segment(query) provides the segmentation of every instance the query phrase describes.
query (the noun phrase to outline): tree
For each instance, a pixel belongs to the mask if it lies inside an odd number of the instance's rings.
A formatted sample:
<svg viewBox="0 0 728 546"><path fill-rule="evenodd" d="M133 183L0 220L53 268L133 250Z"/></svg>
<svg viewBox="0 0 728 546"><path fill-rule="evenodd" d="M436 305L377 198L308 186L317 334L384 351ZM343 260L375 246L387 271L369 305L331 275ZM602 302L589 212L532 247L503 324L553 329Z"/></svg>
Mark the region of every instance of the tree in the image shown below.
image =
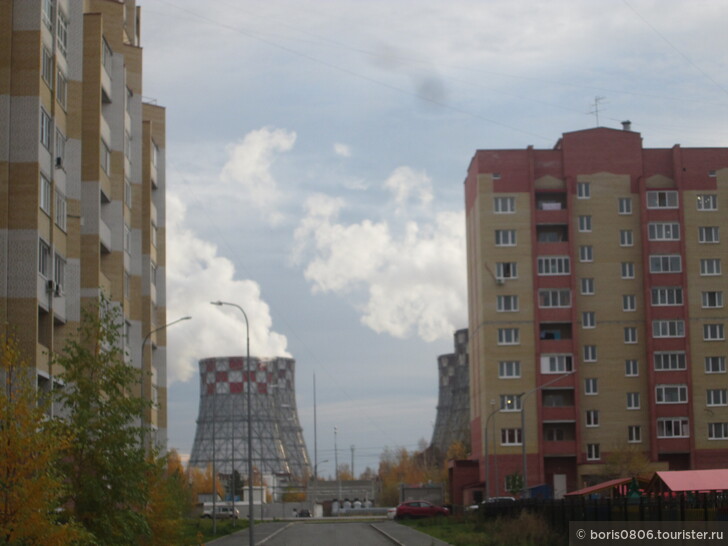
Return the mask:
<svg viewBox="0 0 728 546"><path fill-rule="evenodd" d="M159 458L149 474L150 495L146 513L150 528L150 536L140 540L140 544L147 546L166 546L170 544L180 544L184 537L185 529L182 521L190 513L192 506L191 487L187 480L179 455L175 450L171 450L167 455Z"/></svg>
<svg viewBox="0 0 728 546"><path fill-rule="evenodd" d="M524 487L524 482L523 477L517 470L514 473L506 476L506 490L514 496L520 494Z"/></svg>
<svg viewBox="0 0 728 546"><path fill-rule="evenodd" d="M35 383L35 370L20 359L17 346L13 339L0 338L0 376L4 382L0 398L0 425L2 432L0 439L0 542L8 544L30 544L61 545L81 542L84 534L79 526L72 522L62 523L58 509L61 505L63 492L63 479L56 470L59 454L71 444L71 437L60 429L57 422L48 419L46 413L49 401L39 397Z"/></svg>
<svg viewBox="0 0 728 546"><path fill-rule="evenodd" d="M621 446L610 452L605 458L605 465L601 473L605 480L620 478L635 477L650 472L651 468L650 462L643 452L632 446Z"/></svg>
<svg viewBox="0 0 728 546"><path fill-rule="evenodd" d="M187 476L191 489L192 498L194 503L198 502L199 495L211 495L213 491L212 467L209 463L204 472L200 468L192 466L188 468ZM218 495L222 498L225 494L224 486L219 478L215 482L215 489Z"/></svg>
<svg viewBox="0 0 728 546"><path fill-rule="evenodd" d="M58 396L65 418L62 422L65 436L75 438L65 449L61 465L69 485L69 505L73 515L94 537L99 544L134 544L151 533L145 510L150 498L149 477L155 470L154 460L147 456L141 441L142 429L136 424L148 403L132 393L141 378L139 370L126 363L120 331L122 322L118 309L102 298L98 305L84 310L77 336L69 340L53 364L64 371L58 375L66 386Z"/></svg>

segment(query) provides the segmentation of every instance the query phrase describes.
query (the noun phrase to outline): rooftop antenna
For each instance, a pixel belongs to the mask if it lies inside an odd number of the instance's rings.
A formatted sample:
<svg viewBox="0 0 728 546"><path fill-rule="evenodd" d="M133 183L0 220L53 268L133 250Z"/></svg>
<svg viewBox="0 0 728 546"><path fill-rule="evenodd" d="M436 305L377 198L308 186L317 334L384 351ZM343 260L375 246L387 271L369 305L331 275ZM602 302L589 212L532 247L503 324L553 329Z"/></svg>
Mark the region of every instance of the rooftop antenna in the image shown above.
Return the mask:
<svg viewBox="0 0 728 546"><path fill-rule="evenodd" d="M589 112L590 114L594 114L596 119L596 127L599 127L599 112L600 102L604 101L607 97L600 96L596 96L594 100L593 108L594 109Z"/></svg>

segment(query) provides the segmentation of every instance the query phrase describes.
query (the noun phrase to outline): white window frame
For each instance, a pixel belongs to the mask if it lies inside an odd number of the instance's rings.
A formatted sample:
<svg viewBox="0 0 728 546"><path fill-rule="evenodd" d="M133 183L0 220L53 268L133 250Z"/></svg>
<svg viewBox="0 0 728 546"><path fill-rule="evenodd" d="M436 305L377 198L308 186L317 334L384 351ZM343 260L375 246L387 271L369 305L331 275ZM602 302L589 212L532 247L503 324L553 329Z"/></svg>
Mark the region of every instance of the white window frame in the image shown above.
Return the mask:
<svg viewBox="0 0 728 546"><path fill-rule="evenodd" d="M721 355L722 356L708 356L704 357L704 361L705 371L706 374L722 374L726 373L726 357Z"/></svg>
<svg viewBox="0 0 728 546"><path fill-rule="evenodd" d="M537 258L537 271L539 276L557 276L570 275L571 271L570 266L570 258L567 256L543 256Z"/></svg>
<svg viewBox="0 0 728 546"><path fill-rule="evenodd" d="M50 179L40 172L39 183L39 206L46 214L50 215L51 213L52 185Z"/></svg>
<svg viewBox="0 0 728 546"><path fill-rule="evenodd" d="M639 361L636 359L625 359L625 377L639 377Z"/></svg>
<svg viewBox="0 0 728 546"><path fill-rule="evenodd" d="M592 311L583 311L582 314L582 329L591 329L596 328L596 312Z"/></svg>
<svg viewBox="0 0 728 546"><path fill-rule="evenodd" d="M655 371L668 371L687 370L687 362L686 353L683 351L658 351L653 354L653 366Z"/></svg>
<svg viewBox="0 0 728 546"><path fill-rule="evenodd" d="M58 12L56 30L58 48L64 57L67 57L68 37L68 30L69 20L61 8Z"/></svg>
<svg viewBox="0 0 728 546"><path fill-rule="evenodd" d="M624 344L634 344L638 343L638 335L636 327L624 327Z"/></svg>
<svg viewBox="0 0 728 546"><path fill-rule="evenodd" d="M54 255L54 265L53 276L57 293L62 294L63 288L65 285L65 276L66 260L60 254L56 253Z"/></svg>
<svg viewBox="0 0 728 546"><path fill-rule="evenodd" d="M61 191L56 188L55 211L55 223L63 232L67 232L67 198Z"/></svg>
<svg viewBox="0 0 728 546"><path fill-rule="evenodd" d="M68 92L68 82L66 77L62 70L59 68L56 75L56 98L59 104L65 112L67 108Z"/></svg>
<svg viewBox="0 0 728 546"><path fill-rule="evenodd" d="M38 267L38 271L43 278L48 279L51 277L51 246L43 239L39 237Z"/></svg>
<svg viewBox="0 0 728 546"><path fill-rule="evenodd" d="M499 379L512 379L521 377L521 361L499 361Z"/></svg>
<svg viewBox="0 0 728 546"><path fill-rule="evenodd" d="M581 295L595 295L595 282L594 278L580 278L580 291Z"/></svg>
<svg viewBox="0 0 728 546"><path fill-rule="evenodd" d="M725 340L725 329L723 323L710 323L703 325L703 337L704 341L721 341Z"/></svg>
<svg viewBox="0 0 728 546"><path fill-rule="evenodd" d="M522 445L522 436L520 428L502 428L501 431L501 446L518 446Z"/></svg>
<svg viewBox="0 0 728 546"><path fill-rule="evenodd" d="M521 394L501 394L499 398L500 398L500 410L505 413L510 412L515 412L520 411L522 406L521 401Z"/></svg>
<svg viewBox="0 0 728 546"><path fill-rule="evenodd" d="M109 145L102 139L100 139L100 167L108 176L111 172L111 151Z"/></svg>
<svg viewBox="0 0 728 546"><path fill-rule="evenodd" d="M679 195L677 191L671 190L652 190L646 192L647 209L675 209L679 208Z"/></svg>
<svg viewBox="0 0 728 546"><path fill-rule="evenodd" d="M661 405L684 404L688 402L688 392L687 385L681 384L658 384L655 388L655 403Z"/></svg>
<svg viewBox="0 0 728 546"><path fill-rule="evenodd" d="M42 0L42 20L44 25L51 33L53 32L54 16L55 3L54 0Z"/></svg>
<svg viewBox="0 0 728 546"><path fill-rule="evenodd" d="M592 428L599 427L599 410L585 410L585 427Z"/></svg>
<svg viewBox="0 0 728 546"><path fill-rule="evenodd" d="M701 294L701 300L702 308L711 309L716 308L720 308L724 307L723 291L703 291Z"/></svg>
<svg viewBox="0 0 728 546"><path fill-rule="evenodd" d="M637 425L628 425L628 443L642 443L641 436L641 426Z"/></svg>
<svg viewBox="0 0 728 546"><path fill-rule="evenodd" d="M636 295L629 294L622 296L622 312L636 312Z"/></svg>
<svg viewBox="0 0 728 546"><path fill-rule="evenodd" d="M712 422L708 424L708 440L728 440L728 422Z"/></svg>
<svg viewBox="0 0 728 546"><path fill-rule="evenodd" d="M625 230L620 230L620 247L630 247L634 246L634 235L632 230L629 229Z"/></svg>
<svg viewBox="0 0 728 546"><path fill-rule="evenodd" d="M632 215L632 199L628 197L624 198L618 198L618 215Z"/></svg>
<svg viewBox="0 0 728 546"><path fill-rule="evenodd" d="M686 417L666 417L657 419L656 434L657 438L690 438L689 423L689 419Z"/></svg>
<svg viewBox="0 0 728 546"><path fill-rule="evenodd" d="M593 252L593 246L589 245L580 245L579 248L579 258L580 262L585 263L589 263L594 261Z"/></svg>
<svg viewBox="0 0 728 546"><path fill-rule="evenodd" d="M495 246L500 247L511 247L516 246L517 242L517 237L515 229L496 229L495 232Z"/></svg>
<svg viewBox="0 0 728 546"><path fill-rule="evenodd" d="M511 196L498 196L493 198L493 212L496 214L512 214L516 212L515 203L515 197Z"/></svg>
<svg viewBox="0 0 728 546"><path fill-rule="evenodd" d="M53 64L53 56L51 51L47 47L43 46L42 49L42 53L41 74L43 80L52 91L54 83Z"/></svg>
<svg viewBox="0 0 728 546"><path fill-rule="evenodd" d="M719 228L718 226L699 226L698 229L698 242L702 244L716 244L720 243Z"/></svg>
<svg viewBox="0 0 728 546"><path fill-rule="evenodd" d="M131 255L131 229L128 224L124 223L124 251L129 255Z"/></svg>
<svg viewBox="0 0 728 546"><path fill-rule="evenodd" d="M720 258L705 258L700 260L700 276L718 276L722 275L722 267Z"/></svg>
<svg viewBox="0 0 728 546"><path fill-rule="evenodd" d="M651 290L651 305L656 307L659 306L682 306L684 301L683 296L683 291L682 287L677 286L675 287L653 287Z"/></svg>
<svg viewBox="0 0 728 546"><path fill-rule="evenodd" d="M573 355L564 353L564 354L555 353L553 354L542 354L540 358L541 372L543 374L562 374L573 371Z"/></svg>
<svg viewBox="0 0 728 546"><path fill-rule="evenodd" d="M641 406L641 398L639 392L626 392L626 410L639 410Z"/></svg>
<svg viewBox="0 0 728 546"><path fill-rule="evenodd" d="M586 457L587 461L596 461L601 459L600 454L600 444L596 443L587 443Z"/></svg>
<svg viewBox="0 0 728 546"><path fill-rule="evenodd" d="M578 232L592 232L592 215L580 215L578 218Z"/></svg>
<svg viewBox="0 0 728 546"><path fill-rule="evenodd" d="M680 254L669 254L665 255L649 255L649 261L650 273L655 274L661 274L678 273L682 272L682 260Z"/></svg>
<svg viewBox="0 0 728 546"><path fill-rule="evenodd" d="M653 338L680 338L685 337L685 321L681 319L675 319L669 320L652 320L652 334Z"/></svg>
<svg viewBox="0 0 728 546"><path fill-rule="evenodd" d="M497 312L517 312L519 309L519 300L517 295L497 295L496 302L496 308Z"/></svg>
<svg viewBox="0 0 728 546"><path fill-rule="evenodd" d="M711 407L728 406L728 389L724 388L720 388L716 389L706 389L706 406Z"/></svg>
<svg viewBox="0 0 728 546"><path fill-rule="evenodd" d="M56 128L55 149L55 166L61 168L65 167L65 155L66 138L60 129Z"/></svg>
<svg viewBox="0 0 728 546"><path fill-rule="evenodd" d="M583 345L583 362L597 362L598 358L597 357L598 353L596 345Z"/></svg>
<svg viewBox="0 0 728 546"><path fill-rule="evenodd" d="M718 202L716 194L703 194L697 196L696 201L696 207L698 211L714 211L718 210Z"/></svg>
<svg viewBox="0 0 728 546"><path fill-rule="evenodd" d="M571 308L571 291L567 288L549 288L547 289L539 289L538 296L539 308Z"/></svg>
<svg viewBox="0 0 728 546"><path fill-rule="evenodd" d="M517 262L496 262L496 278L499 280L518 279Z"/></svg>
<svg viewBox="0 0 728 546"><path fill-rule="evenodd" d="M650 222L648 225L648 240L653 241L676 241L680 240L680 224L677 222Z"/></svg>
<svg viewBox="0 0 728 546"><path fill-rule="evenodd" d="M577 192L577 199L590 199L591 193L590 182L577 182L576 186Z"/></svg>
<svg viewBox="0 0 728 546"><path fill-rule="evenodd" d="M51 153L51 136L53 125L51 117L42 106L40 109L40 143Z"/></svg>
<svg viewBox="0 0 728 546"><path fill-rule="evenodd" d="M594 396L599 394L598 386L598 378L584 378L584 394L587 396Z"/></svg>
<svg viewBox="0 0 728 546"><path fill-rule="evenodd" d="M519 328L498 328L498 345L520 345L520 333Z"/></svg>
<svg viewBox="0 0 728 546"><path fill-rule="evenodd" d="M634 262L622 262L620 265L620 274L622 279L635 279L635 266Z"/></svg>

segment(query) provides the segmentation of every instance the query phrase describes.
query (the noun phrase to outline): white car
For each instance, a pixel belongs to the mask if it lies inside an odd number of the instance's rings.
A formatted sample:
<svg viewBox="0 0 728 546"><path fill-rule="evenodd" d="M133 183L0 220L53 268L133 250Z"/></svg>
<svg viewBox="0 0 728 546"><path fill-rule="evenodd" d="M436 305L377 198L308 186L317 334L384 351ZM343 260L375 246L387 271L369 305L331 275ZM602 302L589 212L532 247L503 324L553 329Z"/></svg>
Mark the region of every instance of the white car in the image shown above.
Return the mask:
<svg viewBox="0 0 728 546"><path fill-rule="evenodd" d="M392 507L387 509L387 518L392 520L395 519L397 509L396 507Z"/></svg>
<svg viewBox="0 0 728 546"><path fill-rule="evenodd" d="M233 510L231 506L219 505L215 507L215 515L216 519L238 519L240 514L238 509ZM212 506L208 507L205 507L203 514L200 516L203 518L207 518L211 519L213 516Z"/></svg>

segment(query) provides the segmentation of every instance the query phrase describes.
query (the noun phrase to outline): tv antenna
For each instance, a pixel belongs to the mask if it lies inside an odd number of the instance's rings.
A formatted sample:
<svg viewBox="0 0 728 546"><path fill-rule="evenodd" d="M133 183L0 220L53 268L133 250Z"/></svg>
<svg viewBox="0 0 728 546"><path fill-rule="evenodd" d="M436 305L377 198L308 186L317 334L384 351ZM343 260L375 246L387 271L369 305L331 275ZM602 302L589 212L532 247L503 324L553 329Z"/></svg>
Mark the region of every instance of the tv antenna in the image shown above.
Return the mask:
<svg viewBox="0 0 728 546"><path fill-rule="evenodd" d="M596 115L595 116L596 122L596 127L599 127L599 121L600 103L606 99L606 97L600 96L596 96L594 100L593 107L593 109L588 113Z"/></svg>

